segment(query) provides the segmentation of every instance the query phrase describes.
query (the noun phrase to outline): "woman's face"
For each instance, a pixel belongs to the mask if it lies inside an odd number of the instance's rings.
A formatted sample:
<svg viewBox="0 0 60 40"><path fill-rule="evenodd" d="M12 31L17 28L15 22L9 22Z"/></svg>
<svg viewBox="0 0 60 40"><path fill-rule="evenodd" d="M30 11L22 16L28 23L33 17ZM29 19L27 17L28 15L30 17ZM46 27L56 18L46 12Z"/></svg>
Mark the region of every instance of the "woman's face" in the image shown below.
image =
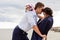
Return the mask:
<svg viewBox="0 0 60 40"><path fill-rule="evenodd" d="M45 14L47 13L43 12L44 15L47 15Z"/></svg>

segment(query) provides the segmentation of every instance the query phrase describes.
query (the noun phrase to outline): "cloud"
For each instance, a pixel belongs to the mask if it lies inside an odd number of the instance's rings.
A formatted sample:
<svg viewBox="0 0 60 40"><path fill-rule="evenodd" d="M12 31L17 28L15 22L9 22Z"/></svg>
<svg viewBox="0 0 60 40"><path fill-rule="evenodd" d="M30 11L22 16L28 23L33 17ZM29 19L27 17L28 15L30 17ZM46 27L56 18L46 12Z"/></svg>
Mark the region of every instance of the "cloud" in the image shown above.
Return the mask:
<svg viewBox="0 0 60 40"><path fill-rule="evenodd" d="M4 21L13 22L11 21L15 22L14 21L16 22L23 16L24 12L24 10L19 9L12 7L6 7L4 8L0 8L0 21Z"/></svg>
<svg viewBox="0 0 60 40"><path fill-rule="evenodd" d="M0 7L11 6L18 8L23 9L26 4L29 3L33 4L33 6L36 2L40 2L39 1L44 3L45 5L50 7L54 10L60 10L59 6L60 8L59 2L60 4L60 0L55 1L57 0L21 0L23 1L19 0L0 0Z"/></svg>
<svg viewBox="0 0 60 40"><path fill-rule="evenodd" d="M60 17L59 19L60 15L60 11L54 11L53 13L54 23L53 27L54 25L54 27L59 26L60 26Z"/></svg>
<svg viewBox="0 0 60 40"><path fill-rule="evenodd" d="M0 21L17 21L20 20L21 16L23 16L24 12L24 8L27 3L31 3L31 4L35 5L35 3L39 2L39 1L44 3L46 6L50 7L55 11L56 11L60 10L60 4L59 6L60 0L55 1L57 0L0 0ZM56 15L56 14L55 13L55 15ZM19 20L17 20L17 19L18 19Z"/></svg>

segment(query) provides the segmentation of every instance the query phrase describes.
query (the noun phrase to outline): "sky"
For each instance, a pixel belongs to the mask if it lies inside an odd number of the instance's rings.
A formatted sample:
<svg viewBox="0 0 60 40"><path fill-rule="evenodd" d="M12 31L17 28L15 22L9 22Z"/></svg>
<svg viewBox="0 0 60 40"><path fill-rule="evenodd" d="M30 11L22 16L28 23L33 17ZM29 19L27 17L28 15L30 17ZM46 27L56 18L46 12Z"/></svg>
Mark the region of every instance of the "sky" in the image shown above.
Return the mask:
<svg viewBox="0 0 60 40"><path fill-rule="evenodd" d="M54 21L54 26L60 26L60 17L59 19L60 15L60 7L59 3L60 5L60 0L0 0L0 22L19 22L21 19L24 13L25 9L24 9L26 4L29 4L27 3L34 5L38 2L41 2L45 4L45 7L50 7L54 12L53 11Z"/></svg>

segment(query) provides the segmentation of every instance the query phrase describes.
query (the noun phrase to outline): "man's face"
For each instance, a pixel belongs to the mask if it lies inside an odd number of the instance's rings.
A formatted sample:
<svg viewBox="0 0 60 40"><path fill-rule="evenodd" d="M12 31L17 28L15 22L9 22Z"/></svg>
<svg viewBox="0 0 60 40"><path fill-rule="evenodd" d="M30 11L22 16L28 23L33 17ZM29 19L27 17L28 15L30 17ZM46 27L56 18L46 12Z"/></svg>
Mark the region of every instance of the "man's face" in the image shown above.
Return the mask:
<svg viewBox="0 0 60 40"><path fill-rule="evenodd" d="M40 7L39 9L39 7L36 9L37 11L36 10L37 14L41 14L42 10L44 7Z"/></svg>

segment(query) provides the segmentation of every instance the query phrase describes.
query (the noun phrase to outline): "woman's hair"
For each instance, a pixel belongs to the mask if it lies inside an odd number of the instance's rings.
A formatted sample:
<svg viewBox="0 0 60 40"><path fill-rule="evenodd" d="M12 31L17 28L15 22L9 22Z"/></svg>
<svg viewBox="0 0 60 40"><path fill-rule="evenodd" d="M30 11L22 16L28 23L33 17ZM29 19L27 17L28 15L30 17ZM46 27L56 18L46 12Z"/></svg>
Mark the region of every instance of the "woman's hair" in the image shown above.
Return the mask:
<svg viewBox="0 0 60 40"><path fill-rule="evenodd" d="M45 8L41 11L44 12L52 17L54 16L52 15L53 13L52 9L48 7Z"/></svg>

